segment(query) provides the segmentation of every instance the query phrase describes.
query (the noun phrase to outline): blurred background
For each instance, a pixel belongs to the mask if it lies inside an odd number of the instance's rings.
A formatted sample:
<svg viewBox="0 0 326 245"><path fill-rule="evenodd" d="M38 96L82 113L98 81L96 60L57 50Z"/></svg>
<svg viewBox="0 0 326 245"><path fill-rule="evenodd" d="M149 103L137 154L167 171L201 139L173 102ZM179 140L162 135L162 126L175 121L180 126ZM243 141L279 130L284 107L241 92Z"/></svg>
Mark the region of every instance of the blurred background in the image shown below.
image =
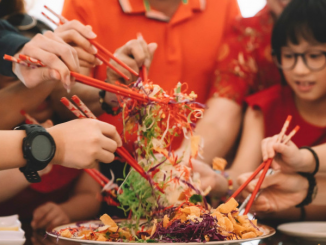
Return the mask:
<svg viewBox="0 0 326 245"><path fill-rule="evenodd" d="M27 10L28 8L30 14L44 21L49 24L51 24L41 15L41 11L43 11L43 5L47 5L56 12L60 14L64 0L25 0L27 4ZM238 0L242 15L245 17L250 17L254 15L260 10L263 8L266 3L266 0ZM54 28L54 25L50 26Z"/></svg>

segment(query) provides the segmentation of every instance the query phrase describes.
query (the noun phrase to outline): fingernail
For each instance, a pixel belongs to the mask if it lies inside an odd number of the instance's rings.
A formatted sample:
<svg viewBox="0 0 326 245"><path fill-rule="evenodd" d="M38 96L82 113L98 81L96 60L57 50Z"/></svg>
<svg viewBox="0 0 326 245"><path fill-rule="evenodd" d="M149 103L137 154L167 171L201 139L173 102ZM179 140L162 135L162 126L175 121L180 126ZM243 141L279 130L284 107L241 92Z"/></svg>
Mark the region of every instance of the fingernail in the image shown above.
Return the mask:
<svg viewBox="0 0 326 245"><path fill-rule="evenodd" d="M96 54L98 51L98 49L93 45L91 45L91 48L94 54Z"/></svg>
<svg viewBox="0 0 326 245"><path fill-rule="evenodd" d="M50 77L55 80L60 80L60 76L55 70L51 70L50 73Z"/></svg>
<svg viewBox="0 0 326 245"><path fill-rule="evenodd" d="M88 33L88 37L92 39L97 37L97 35L93 32L92 31Z"/></svg>
<svg viewBox="0 0 326 245"><path fill-rule="evenodd" d="M103 63L103 61L97 58L96 61L99 65L102 65Z"/></svg>

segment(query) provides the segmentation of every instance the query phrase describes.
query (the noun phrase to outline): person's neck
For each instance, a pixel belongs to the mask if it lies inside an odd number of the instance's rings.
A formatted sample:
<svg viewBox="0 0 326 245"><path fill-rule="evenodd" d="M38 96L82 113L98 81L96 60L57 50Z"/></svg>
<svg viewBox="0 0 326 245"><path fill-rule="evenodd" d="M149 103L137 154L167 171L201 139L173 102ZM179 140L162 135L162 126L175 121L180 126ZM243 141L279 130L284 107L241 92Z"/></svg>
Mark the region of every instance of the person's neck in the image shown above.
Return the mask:
<svg viewBox="0 0 326 245"><path fill-rule="evenodd" d="M316 126L322 127L326 127L326 97L322 98L317 101L305 101L300 99L296 96L294 94L294 98L297 109L302 118L306 121Z"/></svg>
<svg viewBox="0 0 326 245"><path fill-rule="evenodd" d="M148 2L152 8L163 13L170 18L172 18L172 17L178 8L179 4L180 4L181 0L148 0Z"/></svg>

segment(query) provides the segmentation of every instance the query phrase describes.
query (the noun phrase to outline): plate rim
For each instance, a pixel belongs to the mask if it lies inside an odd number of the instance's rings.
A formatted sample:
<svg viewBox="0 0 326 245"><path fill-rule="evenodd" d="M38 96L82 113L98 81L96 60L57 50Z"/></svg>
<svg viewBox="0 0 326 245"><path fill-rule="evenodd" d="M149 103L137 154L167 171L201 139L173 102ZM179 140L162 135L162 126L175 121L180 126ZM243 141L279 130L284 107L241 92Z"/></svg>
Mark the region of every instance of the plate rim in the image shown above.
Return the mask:
<svg viewBox="0 0 326 245"><path fill-rule="evenodd" d="M263 227L264 229L269 231L268 234L267 234L254 238L236 240L218 241L213 241L207 242L204 244L226 244L239 243L252 241L267 238L272 236L276 233L276 229L272 227L266 225L260 224L258 224L258 227ZM125 242L119 242L99 241L85 240L69 238L64 237L60 237L47 231L46 234L54 238L73 242L78 242L81 244L113 244L130 245L145 244L149 244L147 243ZM161 243L154 243L157 244L166 244L185 245L195 245L200 244L199 242L179 243L165 243L159 242ZM66 228L66 227L76 225L77 223L80 224L80 222L74 222L68 224L59 226L54 228L52 231L55 230ZM84 223L90 223L101 222L98 220L92 220L83 222ZM124 219L120 219L118 220L122 220Z"/></svg>
<svg viewBox="0 0 326 245"><path fill-rule="evenodd" d="M277 230L288 235L297 237L308 238L326 238L326 233L324 232L310 232L302 231L298 232L290 230L290 231L283 228L284 227L296 225L300 225L307 224L305 225L314 224L319 224L321 223L326 225L326 221L302 221L300 222L290 222L282 224L277 227Z"/></svg>

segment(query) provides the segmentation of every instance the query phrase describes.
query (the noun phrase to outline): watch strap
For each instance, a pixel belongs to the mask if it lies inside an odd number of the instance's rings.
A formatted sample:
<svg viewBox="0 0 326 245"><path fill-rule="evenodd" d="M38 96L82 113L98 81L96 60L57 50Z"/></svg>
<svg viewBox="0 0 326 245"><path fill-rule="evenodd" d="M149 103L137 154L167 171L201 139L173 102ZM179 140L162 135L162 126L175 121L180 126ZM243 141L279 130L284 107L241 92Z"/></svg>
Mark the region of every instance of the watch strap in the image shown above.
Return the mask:
<svg viewBox="0 0 326 245"><path fill-rule="evenodd" d="M31 166L27 164L27 166L19 168L19 169L24 175L28 182L32 183L36 183L41 182L41 179L38 173L34 168L30 167Z"/></svg>
<svg viewBox="0 0 326 245"><path fill-rule="evenodd" d="M24 142L23 145L23 149L24 157L27 161L27 162L26 166L19 168L19 169L24 175L28 182L33 183L37 183L41 181L41 179L37 171L30 162L25 154L24 149ZM42 126L33 124L23 124L15 128L15 130L25 130L27 136L32 133L36 131L39 132L47 132Z"/></svg>

